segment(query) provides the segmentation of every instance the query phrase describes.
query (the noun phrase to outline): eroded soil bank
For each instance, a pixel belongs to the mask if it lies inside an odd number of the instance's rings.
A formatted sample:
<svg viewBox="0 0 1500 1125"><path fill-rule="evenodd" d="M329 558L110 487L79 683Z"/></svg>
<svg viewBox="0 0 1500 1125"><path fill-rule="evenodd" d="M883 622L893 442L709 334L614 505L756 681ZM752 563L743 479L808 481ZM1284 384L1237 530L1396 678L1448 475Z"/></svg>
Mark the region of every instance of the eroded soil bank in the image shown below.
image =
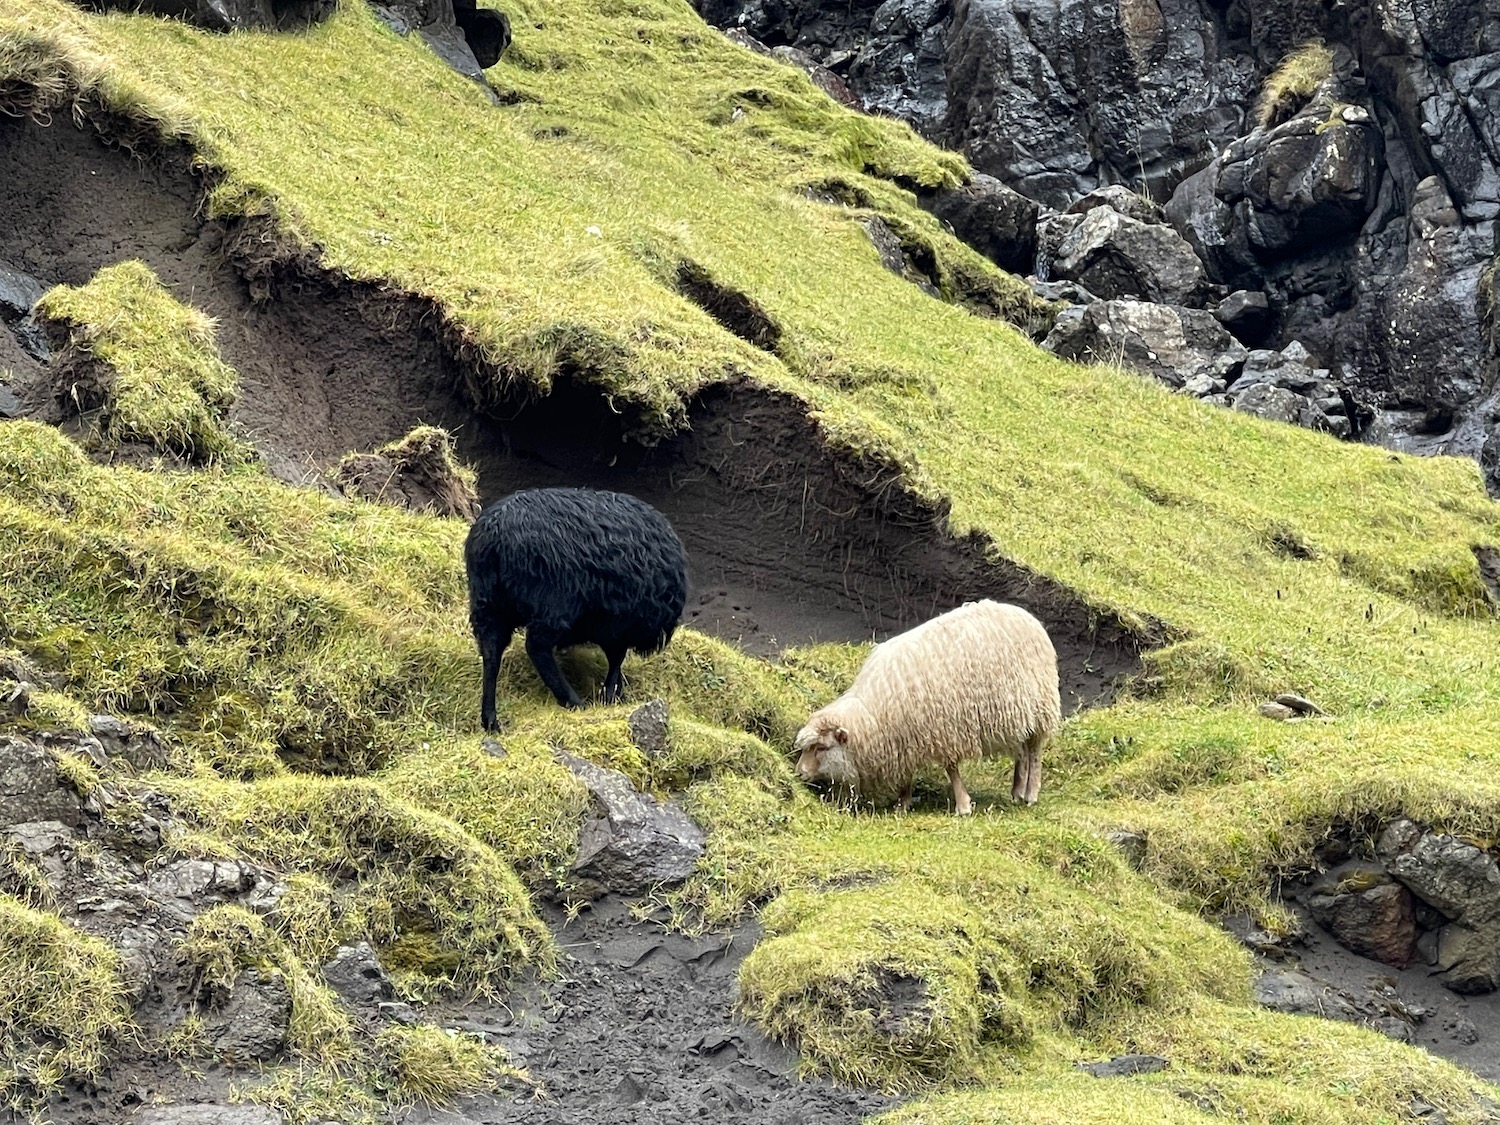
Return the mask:
<svg viewBox="0 0 1500 1125"><path fill-rule="evenodd" d="M795 399L745 385L713 387L689 405L690 427L651 450L622 440L623 422L585 382L561 380L550 396L478 412L464 391L467 360L451 347L439 310L416 298L343 278L282 253L261 227L202 219L203 182L180 150L132 155L71 124L0 121L0 198L10 219L0 234L0 259L47 284L83 284L101 267L128 258L142 258L178 297L217 318L220 351L241 376L241 393L232 417L275 475L290 482L317 483L343 453L376 448L427 422L453 430L462 457L477 466L485 501L519 487L568 484L615 488L641 496L668 514L689 548L694 588L684 622L764 656L808 642L877 640L979 596L1025 604L1047 624L1059 649L1066 709L1109 700L1118 681L1138 670L1140 649L1151 642L1089 612L1069 592L1015 565L989 558L983 540L950 535L945 512L910 495L892 467L831 450ZM60 420L67 412L66 388L52 386L43 367L22 356L13 366L15 390L39 416Z"/></svg>

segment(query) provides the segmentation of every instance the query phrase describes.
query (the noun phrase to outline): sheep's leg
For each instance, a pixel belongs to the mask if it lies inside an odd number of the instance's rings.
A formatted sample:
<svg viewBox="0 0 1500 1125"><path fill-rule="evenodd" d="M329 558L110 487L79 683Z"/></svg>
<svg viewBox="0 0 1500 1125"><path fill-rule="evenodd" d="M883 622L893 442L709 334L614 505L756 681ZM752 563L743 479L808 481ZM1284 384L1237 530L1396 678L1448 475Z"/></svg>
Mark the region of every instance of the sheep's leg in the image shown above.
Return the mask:
<svg viewBox="0 0 1500 1125"><path fill-rule="evenodd" d="M962 816L969 816L972 811L972 805L970 797L963 785L957 764L948 766L947 770L954 797L956 814Z"/></svg>
<svg viewBox="0 0 1500 1125"><path fill-rule="evenodd" d="M1029 750L1023 749L1016 752L1013 771L1012 798L1015 803L1024 803L1029 776Z"/></svg>
<svg viewBox="0 0 1500 1125"><path fill-rule="evenodd" d="M914 787L914 778L907 782L900 795L898 807L901 812L908 811L913 797Z"/></svg>
<svg viewBox="0 0 1500 1125"><path fill-rule="evenodd" d="M1042 776L1041 753L1043 745L1046 740L1042 734L1035 734L1027 741L1024 751L1024 755L1027 762L1027 771L1025 791L1025 803L1034 805L1038 799Z"/></svg>
<svg viewBox="0 0 1500 1125"><path fill-rule="evenodd" d="M528 626L525 645L529 657L540 677L562 706L572 709L582 708L582 701L563 675L557 663L554 650L560 637L560 632L533 624Z"/></svg>
<svg viewBox="0 0 1500 1125"><path fill-rule="evenodd" d="M483 729L492 733L498 731L496 708L497 680L503 653L513 635L513 629L498 626L492 622L480 621L471 623L482 660L482 693L481 718Z"/></svg>
<svg viewBox="0 0 1500 1125"><path fill-rule="evenodd" d="M615 649L605 648L604 650L608 663L608 671L603 684L603 703L614 704L623 701L623 681L622 666L627 650L623 648Z"/></svg>

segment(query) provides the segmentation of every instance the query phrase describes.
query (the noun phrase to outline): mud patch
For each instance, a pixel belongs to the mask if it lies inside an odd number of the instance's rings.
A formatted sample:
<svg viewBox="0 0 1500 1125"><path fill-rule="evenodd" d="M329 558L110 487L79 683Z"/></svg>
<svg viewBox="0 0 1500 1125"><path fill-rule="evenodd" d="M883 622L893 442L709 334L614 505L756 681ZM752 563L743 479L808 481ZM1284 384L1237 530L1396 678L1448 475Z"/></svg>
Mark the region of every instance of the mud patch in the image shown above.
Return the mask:
<svg viewBox="0 0 1500 1125"><path fill-rule="evenodd" d="M501 1006L462 1006L447 1012L434 1008L425 1013L445 1025L480 1034L510 1051L546 1089L541 1100L525 1094L466 1100L458 1120L416 1110L399 1120L413 1122L535 1123L539 1125L634 1125L638 1122L682 1123L708 1121L732 1125L854 1122L892 1106L894 1101L867 1091L840 1088L822 1079L796 1079L796 1056L736 1017L731 1006L739 965L759 936L754 926L692 938L665 931L662 914L636 921L627 903L607 897L569 922L554 908L549 919L563 953L561 979L533 986Z"/></svg>
<svg viewBox="0 0 1500 1125"><path fill-rule="evenodd" d="M1326 1015L1365 1024L1468 1069L1487 1081L1500 1082L1500 992L1476 996L1461 996L1447 989L1424 963L1400 970L1349 952L1315 922L1299 903L1287 902L1301 924L1301 939L1290 946L1291 965L1324 987L1318 1003ZM1277 973L1289 968L1288 960L1260 958L1262 971Z"/></svg>

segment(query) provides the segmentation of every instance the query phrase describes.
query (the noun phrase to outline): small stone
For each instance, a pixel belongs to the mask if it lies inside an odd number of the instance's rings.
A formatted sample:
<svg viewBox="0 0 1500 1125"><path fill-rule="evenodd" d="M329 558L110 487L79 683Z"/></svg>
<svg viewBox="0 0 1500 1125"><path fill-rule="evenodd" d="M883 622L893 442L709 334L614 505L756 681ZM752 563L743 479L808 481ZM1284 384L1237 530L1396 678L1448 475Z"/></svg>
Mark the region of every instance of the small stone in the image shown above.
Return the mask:
<svg viewBox="0 0 1500 1125"><path fill-rule="evenodd" d="M1260 704L1257 712L1263 717L1274 720L1283 721L1294 718L1296 713L1293 709L1283 704L1271 700Z"/></svg>
<svg viewBox="0 0 1500 1125"><path fill-rule="evenodd" d="M1398 1017L1392 1016L1383 1016L1370 1021L1368 1026L1385 1036L1399 1042L1410 1042L1413 1038L1413 1031L1411 1025Z"/></svg>
<svg viewBox="0 0 1500 1125"><path fill-rule="evenodd" d="M30 709L32 693L35 689L34 685L28 682L21 682L6 686L0 686L0 711L8 712L12 716L22 716Z"/></svg>
<svg viewBox="0 0 1500 1125"><path fill-rule="evenodd" d="M1376 845L1376 855L1383 859L1387 859L1410 850L1422 836L1422 829L1412 820L1402 817L1393 821L1384 829Z"/></svg>
<svg viewBox="0 0 1500 1125"><path fill-rule="evenodd" d="M1131 867L1138 871L1143 867L1147 853L1148 839L1144 832L1126 829L1116 829L1105 832L1105 839L1120 852L1122 856Z"/></svg>
<svg viewBox="0 0 1500 1125"><path fill-rule="evenodd" d="M341 946L322 968L322 976L327 983L352 1009L378 1005L395 997L394 986L380 964L374 951L368 942L361 941L353 945Z"/></svg>
<svg viewBox="0 0 1500 1125"><path fill-rule="evenodd" d="M1476 1027L1471 1021L1463 1017L1454 1017L1445 1023L1445 1030L1452 1039L1463 1045L1472 1045L1478 1042L1480 1037Z"/></svg>
<svg viewBox="0 0 1500 1125"><path fill-rule="evenodd" d="M1078 1068L1100 1078L1115 1077L1125 1077L1142 1074L1151 1074L1165 1070L1169 1065L1169 1060L1161 1056L1145 1054L1127 1054L1104 1061L1086 1064L1077 1064Z"/></svg>
<svg viewBox="0 0 1500 1125"><path fill-rule="evenodd" d="M406 1026L410 1026L419 1022L419 1016L411 1005L403 1001L383 1001L376 1006L376 1010L379 1017L384 1020Z"/></svg>
<svg viewBox="0 0 1500 1125"><path fill-rule="evenodd" d="M1322 716L1327 715L1321 708L1305 698L1295 694L1283 693L1275 696L1273 701L1301 714L1312 714Z"/></svg>
<svg viewBox="0 0 1500 1125"><path fill-rule="evenodd" d="M25 411L24 403L7 387L0 385L0 419L12 419L20 417Z"/></svg>
<svg viewBox="0 0 1500 1125"><path fill-rule="evenodd" d="M668 705L664 699L656 698L638 707L629 715L628 726L631 743L649 759L657 759L666 752L668 743L669 715Z"/></svg>
<svg viewBox="0 0 1500 1125"><path fill-rule="evenodd" d="M481 750L487 755L497 759L503 759L507 757L508 753L499 740L492 738L486 738L481 741L480 746Z"/></svg>

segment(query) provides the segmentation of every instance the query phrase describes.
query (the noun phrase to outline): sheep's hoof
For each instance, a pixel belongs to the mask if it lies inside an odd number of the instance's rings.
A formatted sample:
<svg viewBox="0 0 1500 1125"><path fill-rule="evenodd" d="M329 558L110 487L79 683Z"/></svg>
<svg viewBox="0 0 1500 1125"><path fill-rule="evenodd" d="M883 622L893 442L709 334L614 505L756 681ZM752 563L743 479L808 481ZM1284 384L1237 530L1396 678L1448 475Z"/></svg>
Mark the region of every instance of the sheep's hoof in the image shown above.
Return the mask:
<svg viewBox="0 0 1500 1125"><path fill-rule="evenodd" d="M972 812L972 805L966 805L956 809L956 815L963 817L971 816Z"/></svg>

